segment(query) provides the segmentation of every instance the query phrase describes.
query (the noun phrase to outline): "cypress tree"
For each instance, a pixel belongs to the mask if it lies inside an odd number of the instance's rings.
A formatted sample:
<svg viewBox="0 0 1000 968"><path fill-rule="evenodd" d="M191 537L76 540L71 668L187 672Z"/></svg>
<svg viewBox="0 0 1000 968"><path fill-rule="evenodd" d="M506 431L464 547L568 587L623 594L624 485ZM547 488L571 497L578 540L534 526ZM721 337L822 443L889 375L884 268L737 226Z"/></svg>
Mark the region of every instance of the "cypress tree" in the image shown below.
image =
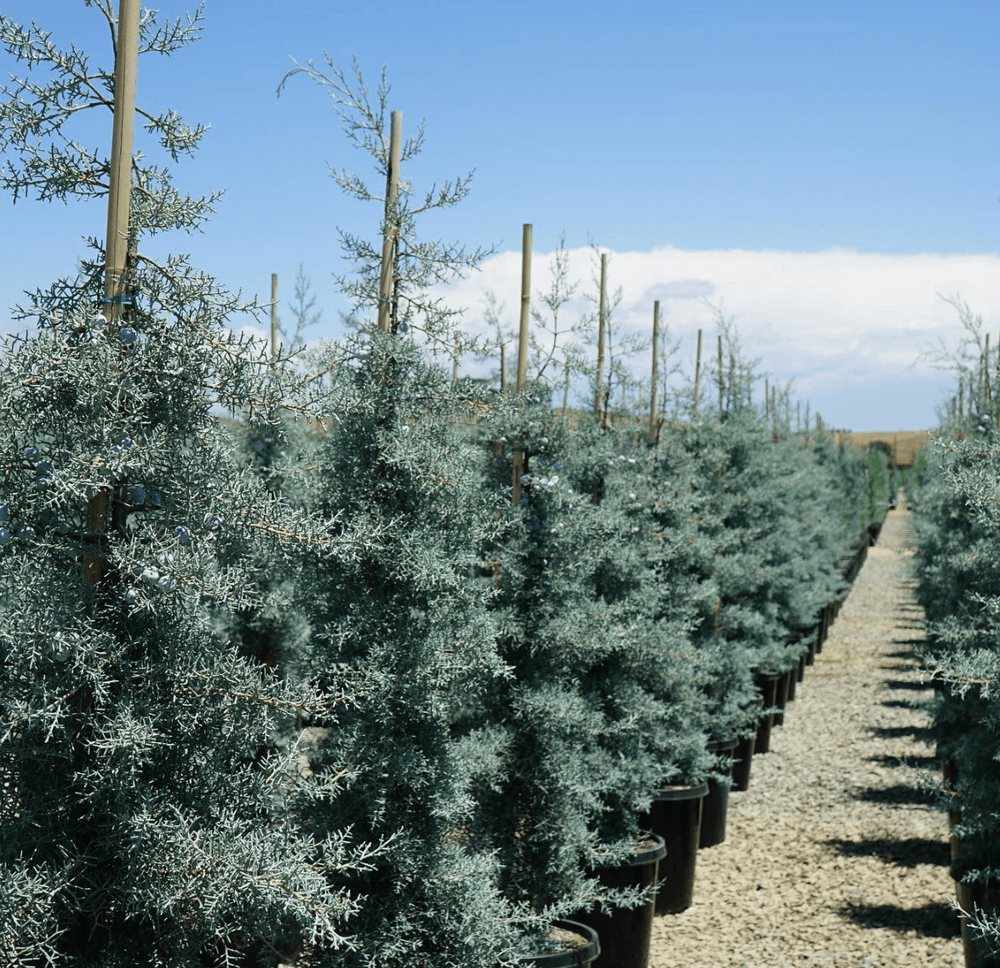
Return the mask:
<svg viewBox="0 0 1000 968"><path fill-rule="evenodd" d="M23 315L36 323L34 334L4 338L0 370L0 690L0 959L11 965L175 966L272 962L307 937L339 946L356 900L323 873L355 866L343 835L320 844L302 835L288 798L301 779L296 750L278 751L271 738L285 720L336 701L300 681L282 681L218 630L218 617L256 601L256 563L263 554L315 542L335 555L348 542L282 507L237 457L217 412L269 414L290 391L273 379L263 347L230 331L243 306L216 281L177 256L156 263L137 246L142 235L171 227L197 228L216 197L190 198L172 189L169 173L137 162L130 283L131 299L119 324L106 325L100 306L102 249L81 273L34 295ZM101 88L114 91L111 71L89 68L87 53L57 49L46 32L1 18L6 50L53 75L24 81L1 109L11 159L4 182L15 194L33 189L43 198L102 195L108 160L82 151L64 127L81 107L104 103ZM199 13L193 20L161 24L150 14L142 22L141 49L170 54L197 37ZM174 158L194 147L203 133L167 111L151 123ZM113 27L111 7L97 7Z"/></svg>
<svg viewBox="0 0 1000 968"><path fill-rule="evenodd" d="M310 459L312 509L337 533L368 535L352 556L330 557L321 547L302 564L298 600L312 633L289 661L323 692L352 697L333 719L319 712L304 718L313 741L309 779L292 800L308 835L321 841L349 828L353 840L386 848L362 870L348 876L351 893L363 899L355 916L352 953L318 945L311 955L318 964L492 966L510 944L519 915L496 891L497 865L487 846L472 836L471 776L477 768L475 750L453 729L465 710L486 701L510 673L498 654L496 622L487 609L491 588L477 577L476 538L483 540L495 530L496 499L480 487L481 452L465 426L476 402L452 390L443 372L425 362L412 342L376 333L350 339L339 347L328 426Z"/></svg>

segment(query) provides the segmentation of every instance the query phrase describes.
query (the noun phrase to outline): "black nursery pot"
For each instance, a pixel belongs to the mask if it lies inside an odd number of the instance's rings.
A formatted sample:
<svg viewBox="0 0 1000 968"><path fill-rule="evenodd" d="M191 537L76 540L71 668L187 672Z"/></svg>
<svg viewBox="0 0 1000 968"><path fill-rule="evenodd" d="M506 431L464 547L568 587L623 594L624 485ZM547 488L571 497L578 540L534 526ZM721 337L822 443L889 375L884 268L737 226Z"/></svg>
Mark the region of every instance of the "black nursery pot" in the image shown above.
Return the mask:
<svg viewBox="0 0 1000 968"><path fill-rule="evenodd" d="M573 919L595 930L600 940L600 968L647 968L655 907L655 894L651 892L645 905L631 909L619 908L607 908L599 904L592 911L575 914ZM667 854L664 838L653 833L645 845L634 853L625 864L612 867L598 867L596 873L602 885L618 888L651 888L657 883L659 863Z"/></svg>
<svg viewBox="0 0 1000 968"><path fill-rule="evenodd" d="M858 571L859 573L868 556L868 544L866 540L860 547L858 554L859 562Z"/></svg>
<svg viewBox="0 0 1000 968"><path fill-rule="evenodd" d="M833 615L834 619L838 616L850 593L850 584L844 584L839 589L833 604Z"/></svg>
<svg viewBox="0 0 1000 968"><path fill-rule="evenodd" d="M723 843L725 839L729 795L736 763L733 757L739 742L738 738L734 736L723 739L710 740L707 745L707 751L729 757L728 780L719 781L713 778L708 779L708 793L704 799L702 807L702 816L699 841L699 848L707 848ZM725 774L724 768L721 772Z"/></svg>
<svg viewBox="0 0 1000 968"><path fill-rule="evenodd" d="M659 882L655 907L655 914L679 913L690 907L693 899L697 852L699 843L703 798L708 794L708 784L704 782L696 785L681 785L668 787L658 791L643 824L665 840L666 856L659 864Z"/></svg>
<svg viewBox="0 0 1000 968"><path fill-rule="evenodd" d="M824 643L828 635L829 627L832 620L830 614L830 606L825 606L821 611L818 624L818 633L815 644L815 654L820 654Z"/></svg>
<svg viewBox="0 0 1000 968"><path fill-rule="evenodd" d="M517 963L526 967L533 966L540 968L583 968L596 960L601 953L601 947L597 932L587 925L571 920L554 921L550 934L553 944L552 950L518 957Z"/></svg>
<svg viewBox="0 0 1000 968"><path fill-rule="evenodd" d="M743 792L748 790L756 741L755 733L746 738L740 737L735 753L733 772L733 787L736 791ZM762 699L758 696L751 705L758 709L762 708Z"/></svg>
<svg viewBox="0 0 1000 968"><path fill-rule="evenodd" d="M776 706L778 687L782 674L775 672L755 672L755 682L761 694L764 710ZM755 753L765 753L769 751L771 731L773 723L773 713L762 713L759 720L755 746Z"/></svg>
<svg viewBox="0 0 1000 968"><path fill-rule="evenodd" d="M789 670L779 674L775 695L775 704L779 710L773 714L772 722L772 726L782 726L784 722L784 712L789 698L790 686L789 680L791 672Z"/></svg>
<svg viewBox="0 0 1000 968"><path fill-rule="evenodd" d="M814 664L815 655L817 651L817 645L820 632L819 625L814 625L803 630L802 635L802 639L807 642L808 650L804 657L804 665L810 666Z"/></svg>

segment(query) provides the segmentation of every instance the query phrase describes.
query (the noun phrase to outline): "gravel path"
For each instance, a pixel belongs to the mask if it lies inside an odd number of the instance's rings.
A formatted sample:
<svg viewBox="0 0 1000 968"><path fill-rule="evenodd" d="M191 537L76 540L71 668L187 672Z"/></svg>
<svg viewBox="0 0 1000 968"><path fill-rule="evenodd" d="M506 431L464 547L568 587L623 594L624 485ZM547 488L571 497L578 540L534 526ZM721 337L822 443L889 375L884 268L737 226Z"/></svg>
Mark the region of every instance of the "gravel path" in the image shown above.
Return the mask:
<svg viewBox="0 0 1000 968"><path fill-rule="evenodd" d="M920 707L934 695L922 682L909 650L923 635L908 570L913 534L906 508L892 510L813 667L809 667L781 727L773 729L769 753L754 757L749 791L731 794L726 843L699 852L694 903L686 913L656 917L649 968L862 968L960 968L964 966L949 863L946 816L933 807L931 789L938 777L934 748L927 735L928 713Z"/></svg>

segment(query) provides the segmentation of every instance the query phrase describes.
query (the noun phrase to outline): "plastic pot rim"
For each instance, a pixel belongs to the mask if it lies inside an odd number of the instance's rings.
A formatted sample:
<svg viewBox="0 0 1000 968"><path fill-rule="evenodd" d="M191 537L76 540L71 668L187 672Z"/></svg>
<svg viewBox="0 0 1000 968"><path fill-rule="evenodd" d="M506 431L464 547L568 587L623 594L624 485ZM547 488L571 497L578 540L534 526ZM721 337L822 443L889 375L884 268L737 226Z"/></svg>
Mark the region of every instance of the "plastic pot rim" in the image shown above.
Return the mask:
<svg viewBox="0 0 1000 968"><path fill-rule="evenodd" d="M519 955L514 959L521 965L537 965L541 968L576 968L592 963L600 954L600 946L597 932L586 924L566 919L553 921L552 927L561 927L587 938L589 943L580 947L556 952Z"/></svg>
<svg viewBox="0 0 1000 968"><path fill-rule="evenodd" d="M733 751L738 745L739 739L735 734L724 738L712 739L708 740L706 745L707 751L716 753Z"/></svg>
<svg viewBox="0 0 1000 968"><path fill-rule="evenodd" d="M700 783L671 786L657 790L653 798L655 800L667 801L695 799L708 795L708 781L701 781Z"/></svg>

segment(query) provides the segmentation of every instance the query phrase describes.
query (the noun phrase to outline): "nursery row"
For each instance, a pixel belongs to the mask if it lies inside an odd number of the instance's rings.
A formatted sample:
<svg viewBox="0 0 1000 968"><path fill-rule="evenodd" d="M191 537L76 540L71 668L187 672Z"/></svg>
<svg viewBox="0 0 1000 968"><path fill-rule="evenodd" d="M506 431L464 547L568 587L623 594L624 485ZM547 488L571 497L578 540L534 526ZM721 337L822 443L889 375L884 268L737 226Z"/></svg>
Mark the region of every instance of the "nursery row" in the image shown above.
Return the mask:
<svg viewBox="0 0 1000 968"><path fill-rule="evenodd" d="M772 729L783 725L786 706L796 698L798 685L822 648L846 595L846 590L819 612L817 624L804 631L802 642L806 649L795 666L785 673L759 672L754 675L758 689L756 729L752 732L709 741L709 749L719 756L718 768L705 782L673 785L657 791L646 820L652 833L647 847L633 854L626 865L600 867L597 874L604 885L646 887L649 895L646 904L632 909L614 909L599 902L592 911L577 913L578 923L562 922L590 941L574 953L573 965L584 965L596 959L609 968L645 968L649 959L654 916L680 913L691 906L694 895L698 852L725 842L730 790L748 791L754 755L769 752ZM849 589L867 555L868 543L864 541L843 563L843 587ZM540 967L553 962L566 965L570 959L555 955L534 961Z"/></svg>
<svg viewBox="0 0 1000 968"><path fill-rule="evenodd" d="M675 392L674 422L651 406L649 441L612 426L611 392L625 379L602 284L597 366L575 360L602 413L570 425L525 392L513 397L447 378L421 356L418 342L453 341L455 317L430 293L434 283L459 275L483 255L419 239L399 163L419 150L420 136L401 148L395 112L388 132L385 81L373 106L361 79L313 77L331 86L349 137L371 155L386 186L379 243L341 236L356 275L341 284L355 303L359 336L292 361L302 342L268 352L242 328L248 306L181 256L151 257L139 243L157 232L201 229L218 196L187 196L132 143L138 54L169 54L196 40L201 13L165 23L135 0L121 0L117 21L109 4L86 4L107 20L115 70L102 69L76 48L60 52L41 28L0 18L3 45L32 72L0 108L8 133L6 187L64 201L109 192L107 243L71 277L31 297L32 333L0 345L0 964L26 968L263 965L486 968L527 960L554 943L571 962L577 950L553 926L574 915L643 906L649 886L604 884L601 871L626 864L648 846L658 802L725 775L729 743L754 736L773 699L761 691L799 666L825 610L844 592L843 562L859 555L892 490L883 459L836 447L829 437L785 434L776 408L753 410L754 377L730 329L717 342L718 410L705 406L698 377ZM205 127L186 125L173 110L143 109L144 129L176 161L196 148ZM114 91L114 134L109 158L89 154L66 128ZM578 349L556 333L529 381L540 400L546 367L567 381ZM526 387L530 290L525 273L516 387ZM556 259L554 288L542 301L553 321L572 290ZM466 192L463 179L427 196L429 207L454 205ZM345 174L339 183L371 200L359 179Z"/></svg>
<svg viewBox="0 0 1000 968"><path fill-rule="evenodd" d="M0 579L2 691L0 951L6 964L126 965L140 949L148 965L275 964L301 950L309 965L493 965L541 950L562 918L644 903L644 886L608 887L599 872L628 862L647 839L659 803L680 789L723 778L731 741L756 736L766 689L802 666L829 605L845 593L844 568L867 545L873 491L864 456L821 435L777 438L750 407L664 427L655 446L581 418L575 427L525 398L477 400L394 337L364 336L330 348L324 381L306 384L312 399L292 397L290 373L250 357L210 321L172 327L136 311L127 341L92 318L67 318L7 344L0 368ZM216 420L211 405L228 391L254 403L235 430ZM324 433L298 415L321 414Z"/></svg>
<svg viewBox="0 0 1000 968"><path fill-rule="evenodd" d="M934 726L942 772L941 792L951 828L952 869L958 901L963 910L963 938L968 968L1000 965L1000 764L1000 700L996 688L1000 667L1000 514L997 504L997 482L1000 478L1000 453L996 411L985 392L977 405L970 401L970 415L952 416L939 430L927 452L926 472L910 503L914 506L918 537L918 594L927 616L928 643L921 660L935 682Z"/></svg>

